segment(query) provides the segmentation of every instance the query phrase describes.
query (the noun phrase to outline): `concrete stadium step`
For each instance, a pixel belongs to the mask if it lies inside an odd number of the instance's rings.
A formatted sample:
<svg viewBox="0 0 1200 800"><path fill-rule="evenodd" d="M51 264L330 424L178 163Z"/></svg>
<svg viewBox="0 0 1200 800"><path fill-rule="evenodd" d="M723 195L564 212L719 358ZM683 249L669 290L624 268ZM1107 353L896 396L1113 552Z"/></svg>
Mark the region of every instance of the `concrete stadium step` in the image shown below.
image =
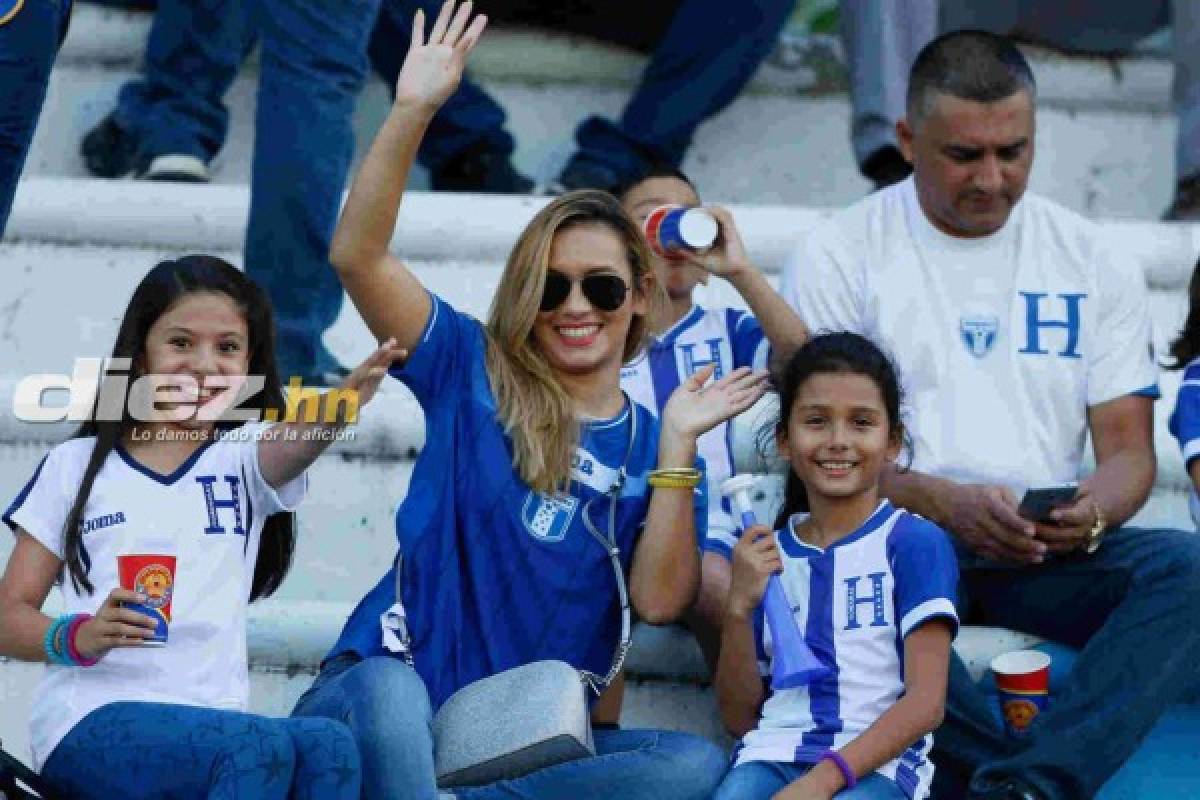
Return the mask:
<svg viewBox="0 0 1200 800"><path fill-rule="evenodd" d="M1037 52L1034 60L1043 110L1039 122L1040 157L1031 182L1034 188L1077 210L1101 216L1155 219L1167 204L1173 184L1172 152L1175 123L1169 112L1170 64L1154 59L1066 59ZM729 109L700 128L685 165L707 197L726 202L840 206L854 200L869 188L854 168L848 138L850 106L840 90L844 77L840 66L826 58L791 58L799 64L790 70L768 63L745 95ZM540 31L502 30L490 32L473 61L473 70L505 106L518 141L517 165L542 183L553 178L571 151L573 127L588 113L618 114L644 63L644 57L614 47ZM82 3L53 79L26 174L75 177L85 174L77 149L82 135L112 107L118 86L134 74L144 43L148 15L99 9ZM233 115L228 144L213 166L217 182L244 183L250 171L256 83L252 70L238 80L226 98ZM361 100L355 123L360 155L374 133L388 105L387 89L374 78ZM1112 142L1137 142L1139 147L1112 148ZM415 175L414 185L424 186L425 176Z"/></svg>

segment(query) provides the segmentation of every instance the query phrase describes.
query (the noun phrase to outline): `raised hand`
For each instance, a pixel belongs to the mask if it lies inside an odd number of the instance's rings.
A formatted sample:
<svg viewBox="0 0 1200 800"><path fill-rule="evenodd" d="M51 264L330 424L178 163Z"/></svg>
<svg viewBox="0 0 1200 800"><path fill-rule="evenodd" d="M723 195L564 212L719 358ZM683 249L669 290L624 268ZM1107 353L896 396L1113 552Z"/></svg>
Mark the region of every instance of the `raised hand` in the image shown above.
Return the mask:
<svg viewBox="0 0 1200 800"><path fill-rule="evenodd" d="M472 19L472 4L469 0L460 4L453 0L447 0L442 7L426 40L424 12L420 10L416 12L409 49L397 80L395 95L397 104L409 104L439 108L457 88L463 74L466 58L480 37L487 23L486 15L477 15Z"/></svg>
<svg viewBox="0 0 1200 800"><path fill-rule="evenodd" d="M713 247L703 253L695 253L688 250L680 250L673 253L679 258L704 270L708 273L729 279L741 272L752 268L731 213L725 208L717 206L710 206L705 208L718 222L718 235Z"/></svg>
<svg viewBox="0 0 1200 800"><path fill-rule="evenodd" d="M760 398L767 388L768 374L764 371L755 372L745 367L735 370L725 377L707 386L705 384L713 374L716 365L710 365L693 374L678 387L665 405L662 417L664 434L676 434L687 437L697 437L724 421L746 410Z"/></svg>
<svg viewBox="0 0 1200 800"><path fill-rule="evenodd" d="M340 388L357 391L359 407L365 406L374 396L383 378L393 363L407 357L407 351L397 347L395 338L390 338L381 345L363 362L350 373L342 383Z"/></svg>
<svg viewBox="0 0 1200 800"><path fill-rule="evenodd" d="M91 659L101 659L111 650L118 647L140 647L143 641L152 637L156 628L155 620L145 615L122 607L122 602L145 602L146 598L130 590L115 587L110 593L94 616L82 624L76 633L75 644L81 656Z"/></svg>

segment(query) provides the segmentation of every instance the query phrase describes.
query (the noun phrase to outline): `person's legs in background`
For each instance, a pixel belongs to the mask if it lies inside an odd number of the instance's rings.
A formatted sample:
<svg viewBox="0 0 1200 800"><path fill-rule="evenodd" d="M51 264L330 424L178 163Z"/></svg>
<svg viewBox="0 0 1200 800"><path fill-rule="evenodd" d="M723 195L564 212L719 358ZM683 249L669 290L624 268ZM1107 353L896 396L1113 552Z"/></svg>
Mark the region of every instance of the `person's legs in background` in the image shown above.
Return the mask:
<svg viewBox="0 0 1200 800"><path fill-rule="evenodd" d="M344 293L327 257L355 144L350 120L366 73L366 46L379 9L379 0L340 0L334 4L313 0L252 0L252 24L260 34L262 46L249 217L244 261L246 273L266 289L274 307L278 331L277 350L282 380L299 375L305 384L336 385L347 373L322 343L322 333L336 321Z"/></svg>
<svg viewBox="0 0 1200 800"><path fill-rule="evenodd" d="M510 160L516 143L505 127L506 117L504 110L487 92L465 75L456 91L435 115L418 150L418 162L430 171L431 188L435 190L513 193L526 193L533 188L533 181L516 171ZM418 9L424 9L427 27L436 18L442 4L439 0L383 0L378 21L370 39L369 54L372 67L389 88L393 90L410 40L413 17ZM487 11L487 3L479 3L480 11Z"/></svg>
<svg viewBox="0 0 1200 800"><path fill-rule="evenodd" d="M852 110L851 136L855 159L862 174L879 189L904 179L911 173L911 167L903 157L896 143L895 122L904 117L908 74L917 53L937 35L939 0L901 0L897 2L878 0L840 0L841 35L847 56Z"/></svg>
<svg viewBox="0 0 1200 800"><path fill-rule="evenodd" d="M22 172L44 100L51 70L59 47L65 35L71 9L71 0L0 0L0 68L0 155L0 238L4 233L18 181Z"/></svg>
<svg viewBox="0 0 1200 800"><path fill-rule="evenodd" d="M248 4L259 0L159 0L147 42L143 76L120 87L116 109L100 121L83 139L81 150L87 170L98 177L116 178L132 172L145 179L201 182L208 181L208 165L224 143L228 127L228 112L222 101L254 41L254 33L247 21Z"/></svg>
<svg viewBox="0 0 1200 800"><path fill-rule="evenodd" d="M654 51L634 93L617 123L598 116L587 117L575 132L578 149L560 173L557 183L563 189L591 188L610 189L654 161L680 165L699 124L728 106L737 96L775 45L795 0L745 0L736 4L720 0L682 0Z"/></svg>
<svg viewBox="0 0 1200 800"><path fill-rule="evenodd" d="M1178 123L1176 150L1176 184L1174 200L1163 218L1169 220L1200 221L1200 5L1192 0L1171 0L1172 34L1174 58L1173 101Z"/></svg>

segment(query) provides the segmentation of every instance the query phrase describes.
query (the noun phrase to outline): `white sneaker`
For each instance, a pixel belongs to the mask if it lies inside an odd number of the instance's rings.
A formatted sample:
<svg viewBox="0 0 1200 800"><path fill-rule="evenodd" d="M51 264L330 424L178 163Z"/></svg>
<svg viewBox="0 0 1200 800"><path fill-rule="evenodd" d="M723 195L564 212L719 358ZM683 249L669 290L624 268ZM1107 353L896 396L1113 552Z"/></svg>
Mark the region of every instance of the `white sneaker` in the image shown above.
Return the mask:
<svg viewBox="0 0 1200 800"><path fill-rule="evenodd" d="M185 154L169 154L156 157L152 160L146 169L137 177L141 180L166 181L193 183L208 183L210 179L208 168L204 161L194 156Z"/></svg>

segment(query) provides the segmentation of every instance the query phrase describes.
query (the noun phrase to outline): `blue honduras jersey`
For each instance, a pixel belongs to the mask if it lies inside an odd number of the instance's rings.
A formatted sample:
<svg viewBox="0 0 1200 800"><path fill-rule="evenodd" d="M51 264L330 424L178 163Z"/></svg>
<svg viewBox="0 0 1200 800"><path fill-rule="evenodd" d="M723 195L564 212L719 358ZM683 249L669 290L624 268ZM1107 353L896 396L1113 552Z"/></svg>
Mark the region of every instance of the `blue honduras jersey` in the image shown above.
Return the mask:
<svg viewBox="0 0 1200 800"><path fill-rule="evenodd" d="M955 603L958 574L956 557L948 536L936 525L882 501L876 511L857 531L824 550L802 542L794 531L805 515L794 515L786 528L776 533L785 566L781 577L797 623L814 654L831 672L810 686L771 693L764 704L758 726L743 738L736 756L738 764L756 760L804 764L816 762L826 750L842 748L866 730L904 694L903 643L908 634L933 618L944 618L957 629ZM908 798L921 798L927 795L934 768L927 758L933 740L928 733L877 772L895 782ZM761 606L753 617L762 675L769 675L772 645Z"/></svg>
<svg viewBox="0 0 1200 800"><path fill-rule="evenodd" d="M673 392L685 379L710 363L718 364L713 379L719 379L739 367L766 368L769 351L769 345L757 320L746 311L731 308L709 309L694 306L687 314L653 343L644 354L624 366L621 375L622 386L632 399L659 413ZM728 558L736 541L736 530L728 503L720 494L720 484L735 473L730 423L724 422L698 438L698 451L706 466L708 482L709 510L703 549L720 553Z"/></svg>
<svg viewBox="0 0 1200 800"><path fill-rule="evenodd" d="M1200 455L1200 357L1190 362L1185 368L1182 382L1177 395L1176 406L1169 419L1169 430L1177 441L1181 449L1186 468L1190 469L1192 461ZM1189 506L1194 523L1200 528L1200 500L1194 487L1189 494Z"/></svg>
<svg viewBox="0 0 1200 800"><path fill-rule="evenodd" d="M626 576L645 518L650 495L645 474L657 464L658 423L646 409L633 403L614 419L585 424L573 469L570 493L556 498L535 493L514 473L512 445L496 418L497 408L485 367L485 337L481 324L434 297L430 320L421 342L407 363L391 372L414 392L426 415L426 444L415 464L407 495L397 511L396 522L403 562L403 601L413 642L415 663L436 709L456 690L483 677L536 660L555 659L601 674L607 673L621 631L617 586L608 553L582 525L585 512L599 531L607 535L610 500L602 494L609 489L626 454L632 415L637 415L637 434L627 467L628 479L618 502L616 536ZM355 609L329 657L351 650L363 657L388 654L382 645L380 617L394 602L394 567ZM697 523L703 520L706 498L698 491Z"/></svg>

